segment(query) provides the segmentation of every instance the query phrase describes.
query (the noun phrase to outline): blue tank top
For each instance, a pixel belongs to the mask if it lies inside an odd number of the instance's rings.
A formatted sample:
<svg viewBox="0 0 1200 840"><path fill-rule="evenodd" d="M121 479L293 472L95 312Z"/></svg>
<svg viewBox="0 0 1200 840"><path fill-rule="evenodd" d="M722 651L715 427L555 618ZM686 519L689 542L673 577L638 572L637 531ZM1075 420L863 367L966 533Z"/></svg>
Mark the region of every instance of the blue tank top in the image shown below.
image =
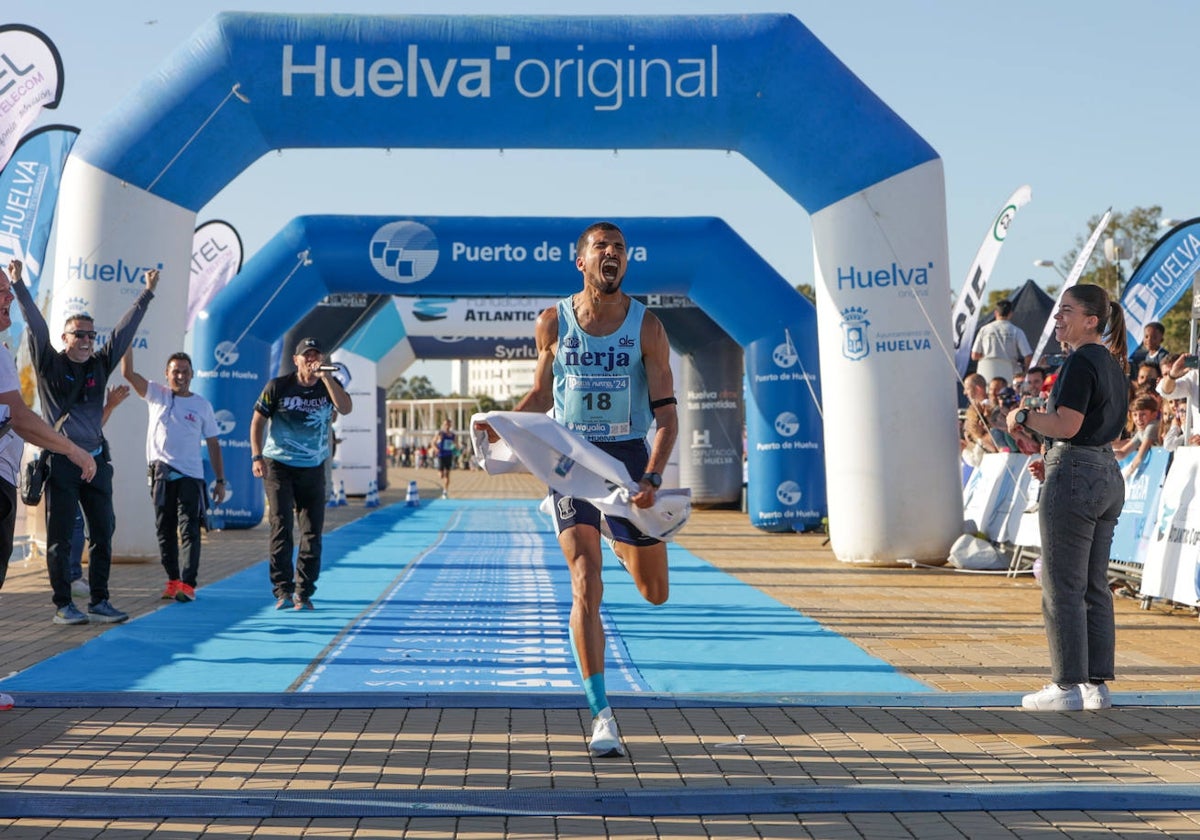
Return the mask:
<svg viewBox="0 0 1200 840"><path fill-rule="evenodd" d="M574 315L572 297L558 302L558 341L553 362L554 382L554 415L557 421L592 442L644 439L653 420L640 341L645 306L631 297L629 310L624 321L616 331L606 336L591 336L580 327Z"/></svg>

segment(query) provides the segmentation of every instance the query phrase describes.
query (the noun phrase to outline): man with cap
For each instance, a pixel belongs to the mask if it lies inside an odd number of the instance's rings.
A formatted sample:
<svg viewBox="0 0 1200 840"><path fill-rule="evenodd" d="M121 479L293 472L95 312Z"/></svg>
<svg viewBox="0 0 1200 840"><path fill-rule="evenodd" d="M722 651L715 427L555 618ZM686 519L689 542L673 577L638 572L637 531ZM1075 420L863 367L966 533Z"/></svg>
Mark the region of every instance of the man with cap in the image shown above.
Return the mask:
<svg viewBox="0 0 1200 840"><path fill-rule="evenodd" d="M296 372L269 380L256 403L250 429L253 475L263 479L270 512L270 577L277 608L313 609L312 599L320 569L323 523L327 497L324 464L330 456L331 428L335 412L347 415L352 409L352 400L333 374L337 368L327 363L319 340L309 337L298 342L293 358ZM300 531L299 550L293 567L293 526L298 515Z"/></svg>

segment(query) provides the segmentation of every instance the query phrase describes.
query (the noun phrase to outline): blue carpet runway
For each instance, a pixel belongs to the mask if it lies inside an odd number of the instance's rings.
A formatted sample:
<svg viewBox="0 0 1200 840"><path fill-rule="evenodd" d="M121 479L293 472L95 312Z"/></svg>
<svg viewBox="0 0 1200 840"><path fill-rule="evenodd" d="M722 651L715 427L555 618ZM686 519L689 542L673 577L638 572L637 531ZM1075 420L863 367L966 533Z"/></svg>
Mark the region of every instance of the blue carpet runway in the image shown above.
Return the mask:
<svg viewBox="0 0 1200 840"><path fill-rule="evenodd" d="M395 504L325 535L323 567L312 611L274 610L264 560L234 576L202 588L194 604L169 604L0 682L0 690L21 692L306 693L463 693L582 694L566 637L571 592L568 574L550 526L533 501L441 500L414 507ZM609 639L606 679L612 693L702 694L907 693L931 691L821 625L674 545L670 549L671 599L660 607L649 606L606 548L604 618Z"/></svg>

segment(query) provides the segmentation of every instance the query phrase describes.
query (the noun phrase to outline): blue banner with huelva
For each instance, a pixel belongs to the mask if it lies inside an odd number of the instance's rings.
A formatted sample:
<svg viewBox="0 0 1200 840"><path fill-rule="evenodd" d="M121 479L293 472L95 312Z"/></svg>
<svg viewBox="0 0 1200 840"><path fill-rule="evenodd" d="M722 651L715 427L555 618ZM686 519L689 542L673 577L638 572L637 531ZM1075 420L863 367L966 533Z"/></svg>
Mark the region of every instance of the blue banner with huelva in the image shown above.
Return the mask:
<svg viewBox="0 0 1200 840"><path fill-rule="evenodd" d="M1193 218L1174 227L1155 244L1142 260L1127 284L1121 301L1126 321L1128 346L1131 353L1142 341L1145 324L1161 319L1193 284L1195 274L1200 268L1200 218Z"/></svg>
<svg viewBox="0 0 1200 840"><path fill-rule="evenodd" d="M9 161L0 172L0 266L5 267L14 259L23 262L23 280L36 300L65 162L79 133L79 128L62 125L51 125L33 131L21 140ZM11 313L13 324L9 331L12 347L18 347L24 328L24 320L15 306Z"/></svg>

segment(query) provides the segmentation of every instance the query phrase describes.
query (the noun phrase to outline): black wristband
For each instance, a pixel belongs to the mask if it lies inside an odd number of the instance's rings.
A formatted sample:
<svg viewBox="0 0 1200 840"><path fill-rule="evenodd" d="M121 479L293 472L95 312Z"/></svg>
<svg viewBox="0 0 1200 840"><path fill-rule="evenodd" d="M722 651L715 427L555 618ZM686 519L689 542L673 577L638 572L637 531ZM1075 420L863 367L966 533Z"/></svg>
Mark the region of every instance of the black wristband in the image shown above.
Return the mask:
<svg viewBox="0 0 1200 840"><path fill-rule="evenodd" d="M263 459L263 455L259 454L252 456L252 462L255 461L262 461Z"/></svg>
<svg viewBox="0 0 1200 840"><path fill-rule="evenodd" d="M653 401L649 404L652 410L669 405L673 405L677 404L677 399L673 396Z"/></svg>

